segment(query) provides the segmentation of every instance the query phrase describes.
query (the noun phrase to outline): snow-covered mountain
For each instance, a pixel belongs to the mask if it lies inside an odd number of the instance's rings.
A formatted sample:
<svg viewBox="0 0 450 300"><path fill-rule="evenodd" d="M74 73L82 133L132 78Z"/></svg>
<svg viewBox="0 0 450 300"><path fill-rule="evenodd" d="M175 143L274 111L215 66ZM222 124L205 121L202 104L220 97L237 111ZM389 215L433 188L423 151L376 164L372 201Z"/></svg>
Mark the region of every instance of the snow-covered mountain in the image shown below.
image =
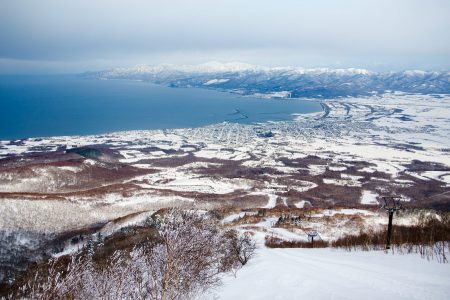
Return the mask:
<svg viewBox="0 0 450 300"><path fill-rule="evenodd" d="M378 73L363 69L342 69L320 68L308 69L296 67L267 67L241 63L227 63L212 62L198 65L173 65L167 64L155 66L142 65L130 68L119 68L97 72L91 72L83 74L86 78L111 79L122 79L143 80L174 87L198 87L227 90L247 95L255 94L274 95L285 95L291 97L330 98L367 95L377 93L383 93L387 91L399 91L409 93L438 94L450 94L450 72L433 72L413 70L398 72Z"/></svg>

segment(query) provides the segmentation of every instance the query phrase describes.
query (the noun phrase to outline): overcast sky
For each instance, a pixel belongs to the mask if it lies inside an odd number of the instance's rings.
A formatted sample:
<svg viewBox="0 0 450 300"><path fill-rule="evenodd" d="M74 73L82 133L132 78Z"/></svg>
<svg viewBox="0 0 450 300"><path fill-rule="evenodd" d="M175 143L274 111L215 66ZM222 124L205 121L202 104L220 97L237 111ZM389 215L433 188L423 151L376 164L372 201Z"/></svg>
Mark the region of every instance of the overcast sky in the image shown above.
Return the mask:
<svg viewBox="0 0 450 300"><path fill-rule="evenodd" d="M22 73L75 72L141 64L178 63L194 64L212 61L238 61L264 65L319 67L360 67L376 70L427 69L450 70L450 0L210 0L75 0L41 0L37 1L17 0L0 0L0 73Z"/></svg>

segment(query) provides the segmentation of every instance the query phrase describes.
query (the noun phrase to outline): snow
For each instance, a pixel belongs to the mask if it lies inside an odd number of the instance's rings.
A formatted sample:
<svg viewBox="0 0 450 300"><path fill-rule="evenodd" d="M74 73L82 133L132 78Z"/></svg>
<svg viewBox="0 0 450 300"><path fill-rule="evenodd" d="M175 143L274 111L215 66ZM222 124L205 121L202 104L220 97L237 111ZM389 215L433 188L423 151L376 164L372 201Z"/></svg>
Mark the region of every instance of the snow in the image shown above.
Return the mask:
<svg viewBox="0 0 450 300"><path fill-rule="evenodd" d="M70 244L65 246L64 250L58 253L52 255L56 258L63 256L72 254L76 253L82 249L87 244L85 243L78 243L76 244Z"/></svg>
<svg viewBox="0 0 450 300"><path fill-rule="evenodd" d="M360 186L362 191L361 203L374 203L375 192L383 193L382 187L397 184L414 186L415 182L405 180L408 174L432 183L436 180L448 185L450 181L450 171L417 171L402 173L413 160L443 164L442 170L450 168L449 135L450 96L435 97L428 95L403 95L394 93L377 96L322 101L331 109L328 114L311 114L299 116L294 121L252 125L222 123L196 128L116 132L100 135L32 138L16 143L0 140L0 157L29 153L37 146L55 150L63 146L70 148L91 145L107 144L120 151L123 157L120 161L137 167L154 169L155 173L130 178L129 182L142 189L139 193L124 196L120 193L108 193L92 196L65 196L65 200L58 201L41 199L2 199L0 207L0 230L20 229L41 232L60 232L114 219L135 212L158 209L169 206L182 206L191 207L205 204L195 198L196 193L214 193L218 195L234 192L240 194L269 196L268 201L257 205L271 207L277 205L277 195L281 195L290 189L304 192L322 185L320 181L311 182L294 179L306 172L313 176L322 174L328 170L347 173L338 178L324 178L324 183ZM11 172L4 172L0 179L0 190L7 192L37 191L44 181L49 191L56 192L60 189L51 182L61 174L67 176L76 171L75 167L49 167L47 171L35 170L36 176L16 180ZM319 211L310 221L306 220L304 225L320 232L325 240L331 240L363 228L379 229L387 223L386 214L364 214L363 220L357 225L339 223L339 218L329 220L330 224L321 219ZM195 168L210 168L228 164L220 159L250 167L270 168L278 171L266 175L264 180L253 180L242 178L227 179L201 174ZM187 157L185 165L177 167L159 167L146 159L168 159L190 154L193 160ZM304 238L305 234L299 231L288 232L274 228L264 228L260 223L257 234L267 232L279 236ZM285 164L282 159L293 160L309 157L316 157L304 164ZM298 207L308 206L301 196L288 200ZM93 165L101 167L103 163L93 160L85 160L82 170ZM260 138L256 133L270 131L275 135L270 138ZM366 180L362 181L359 172L374 173ZM324 216L347 212L336 210L320 213ZM413 221L396 217L393 221L401 224ZM414 121L403 121L399 119L404 113ZM378 186L375 191L368 191L371 186ZM147 148L154 148L158 151L149 152ZM280 196L281 203L287 200ZM381 178L377 172L385 173ZM403 112L395 113L396 109ZM174 196L181 194L185 197Z"/></svg>
<svg viewBox="0 0 450 300"><path fill-rule="evenodd" d="M309 69L298 67L268 67L255 65L239 62L230 62L224 63L215 61L197 65L183 65L163 64L154 66L144 65L140 65L130 68L118 68L105 72L105 77L112 76L135 74L155 74L163 72L168 72L199 73L210 73L261 72L271 73L272 72L290 72L293 74L319 74L330 73L338 75L370 75L376 73L363 69L350 68L346 69L318 68Z"/></svg>
<svg viewBox="0 0 450 300"><path fill-rule="evenodd" d="M362 193L361 200L361 204L365 204L372 205L370 204L377 205L378 203L377 198L378 194L374 192L365 190L363 190Z"/></svg>
<svg viewBox="0 0 450 300"><path fill-rule="evenodd" d="M361 186L361 183L358 181L353 180L349 179L339 179L323 178L323 183L328 184L338 185L343 186Z"/></svg>
<svg viewBox="0 0 450 300"><path fill-rule="evenodd" d="M323 174L326 170L326 165L310 165L308 166L310 175L314 176L317 175Z"/></svg>
<svg viewBox="0 0 450 300"><path fill-rule="evenodd" d="M448 187L450 184L450 172L448 171L426 171L421 173L421 176L432 179L444 182Z"/></svg>
<svg viewBox="0 0 450 300"><path fill-rule="evenodd" d="M224 218L221 222L221 224L225 224L233 222L245 216L247 214L244 212L240 212L242 213L232 214Z"/></svg>
<svg viewBox="0 0 450 300"><path fill-rule="evenodd" d="M447 117L450 112L450 97L446 96L436 99L428 95L408 95L386 94L382 96L354 98L339 101L331 100L323 101L330 109L329 114L322 119L317 119L317 114L298 116L297 120L293 122L258 125L256 127L265 127L276 134L272 139L255 138L255 126L226 123L217 124L200 128L119 132L98 136L86 136L56 137L24 140L20 145L11 144L6 141L0 142L0 156L30 152L33 146L42 146L56 148L61 145L76 146L106 143L119 146L126 146L126 150L120 150L124 157L121 162L133 163L143 159L149 159L178 156L181 154L167 154L161 150L143 154L139 149L151 146L163 149L181 150L182 155L186 155L188 149L181 148L182 144L198 145L199 151L190 150L197 158L233 160L247 160L243 165L254 166L269 166L285 172L294 172L295 168L290 169L276 164L278 158L283 156L292 159L314 155L324 158L330 158L334 161L329 166L310 164L308 168L312 176L324 173L328 167L331 171L343 171L342 163L346 160L370 161L374 165L360 168L361 172L384 172L396 177L405 169L404 165L414 160L441 163L449 166L449 153L442 151L450 144ZM435 178L447 183L449 177L444 174L426 174L416 174L422 178ZM395 144L407 144L412 140L425 150L396 148ZM415 122L404 122L397 118L406 113ZM346 109L351 106L351 118L347 119ZM396 109L402 110L401 114L392 113ZM286 148L279 143L287 143ZM252 159L252 155L256 156L257 160Z"/></svg>
<svg viewBox="0 0 450 300"><path fill-rule="evenodd" d="M225 83L229 81L229 79L213 79L211 80L210 80L204 83L204 85L209 85L218 84Z"/></svg>
<svg viewBox="0 0 450 300"><path fill-rule="evenodd" d="M205 177L190 178L181 174L180 176L166 184L161 185L153 184L152 187L162 189L168 189L176 191L192 191L204 193L209 193L222 194L231 193L236 190L249 189L249 184L250 180L234 179L223 179L219 180Z"/></svg>
<svg viewBox="0 0 450 300"><path fill-rule="evenodd" d="M186 170L198 168L205 168L221 166L222 165L218 163L200 162L196 162L192 163L186 164L178 168L180 170Z"/></svg>
<svg viewBox="0 0 450 300"><path fill-rule="evenodd" d="M44 200L2 199L0 209L0 229L5 231L12 230L19 228L24 231L42 232L49 233L58 233L73 229L85 228L94 224L102 223L128 215L133 213L145 211L157 210L163 207L180 206L190 203L191 199L173 196L146 197L145 195L137 195L139 196L122 199L120 203L112 203L100 206L91 203L91 201L84 203L66 201Z"/></svg>
<svg viewBox="0 0 450 300"><path fill-rule="evenodd" d="M442 181L446 182L446 185L449 186L450 186L450 175L445 175L440 177Z"/></svg>
<svg viewBox="0 0 450 300"><path fill-rule="evenodd" d="M337 214L351 215L355 215L358 214L366 216L370 216L374 215L374 213L368 210L358 209L324 209L323 212L312 215L314 217L333 216Z"/></svg>
<svg viewBox="0 0 450 300"><path fill-rule="evenodd" d="M270 198L269 199L268 202L266 206L263 208L274 208L276 205L276 201L278 197L277 195L270 193L266 195Z"/></svg>
<svg viewBox="0 0 450 300"><path fill-rule="evenodd" d="M304 208L305 204L307 204L311 205L310 201L304 200L302 200L297 203L295 203L295 206L298 208Z"/></svg>
<svg viewBox="0 0 450 300"><path fill-rule="evenodd" d="M240 160L249 159L250 155L249 154L238 151L233 151L218 149L203 149L195 153L195 156L203 158L214 158L226 160Z"/></svg>
<svg viewBox="0 0 450 300"><path fill-rule="evenodd" d="M343 166L329 166L329 170L334 171L343 171L347 170L347 167Z"/></svg>
<svg viewBox="0 0 450 300"><path fill-rule="evenodd" d="M375 168L363 167L365 168L362 168L358 171L369 173L373 173L377 171Z"/></svg>
<svg viewBox="0 0 450 300"><path fill-rule="evenodd" d="M417 76L417 75L421 76L425 76L427 73L427 72L420 70L408 70L403 72L403 74L406 76Z"/></svg>
<svg viewBox="0 0 450 300"><path fill-rule="evenodd" d="M414 172L406 171L405 173L419 179L426 181L430 180L430 178L423 176L416 172Z"/></svg>
<svg viewBox="0 0 450 300"><path fill-rule="evenodd" d="M241 72L263 70L266 68L258 66L238 62L220 63L215 61L197 65L185 65L163 64L158 65L154 66L144 65L138 65L134 67L130 68L118 68L110 70L106 74L107 76L116 75L125 75L134 73L147 74L154 74L164 72L172 72L195 73L216 73L237 72Z"/></svg>
<svg viewBox="0 0 450 300"><path fill-rule="evenodd" d="M78 172L82 170L80 167L68 166L59 166L58 168L65 171L74 172L74 173Z"/></svg>
<svg viewBox="0 0 450 300"><path fill-rule="evenodd" d="M116 232L122 228L130 226L134 226L143 224L149 217L155 213L155 211L149 211L147 212L139 213L130 217L125 218L118 221L112 221L107 223L100 231L100 233L104 236L108 236Z"/></svg>
<svg viewBox="0 0 450 300"><path fill-rule="evenodd" d="M300 192L304 192L312 189L318 186L316 184L312 182L298 180L294 181L298 184L291 186L286 187Z"/></svg>
<svg viewBox="0 0 450 300"><path fill-rule="evenodd" d="M362 176L359 176L347 174L342 173L341 176L341 178L350 180L357 181L365 177Z"/></svg>
<svg viewBox="0 0 450 300"><path fill-rule="evenodd" d="M291 96L291 92L289 91L278 91L280 92L262 93L256 93L252 94L253 97L269 99L276 98L290 98Z"/></svg>
<svg viewBox="0 0 450 300"><path fill-rule="evenodd" d="M435 261L428 261L417 255L398 255L386 254L382 251L358 252L347 252L343 250L323 249L272 249L262 248L257 250L257 256L236 273L236 278L230 276L224 277L223 286L210 294L200 297L200 299L248 299L269 300L280 299L393 299L397 300L406 299L447 299L450 294L450 266L446 264L440 264Z"/></svg>

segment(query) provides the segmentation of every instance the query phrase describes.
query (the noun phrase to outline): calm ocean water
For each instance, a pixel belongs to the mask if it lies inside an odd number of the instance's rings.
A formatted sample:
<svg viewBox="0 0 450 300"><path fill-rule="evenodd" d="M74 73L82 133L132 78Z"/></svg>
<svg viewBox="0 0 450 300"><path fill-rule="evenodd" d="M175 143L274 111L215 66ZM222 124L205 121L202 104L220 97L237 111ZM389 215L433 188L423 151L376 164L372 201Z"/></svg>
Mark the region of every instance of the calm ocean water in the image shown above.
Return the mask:
<svg viewBox="0 0 450 300"><path fill-rule="evenodd" d="M287 120L292 119L293 113L307 113L320 111L321 107L318 103L298 100L270 100L242 97L228 93L192 88L169 88L143 82L90 80L67 75L62 76L0 76L0 139L13 139L31 137L65 135L84 135L126 130L195 127L226 121L246 123Z"/></svg>

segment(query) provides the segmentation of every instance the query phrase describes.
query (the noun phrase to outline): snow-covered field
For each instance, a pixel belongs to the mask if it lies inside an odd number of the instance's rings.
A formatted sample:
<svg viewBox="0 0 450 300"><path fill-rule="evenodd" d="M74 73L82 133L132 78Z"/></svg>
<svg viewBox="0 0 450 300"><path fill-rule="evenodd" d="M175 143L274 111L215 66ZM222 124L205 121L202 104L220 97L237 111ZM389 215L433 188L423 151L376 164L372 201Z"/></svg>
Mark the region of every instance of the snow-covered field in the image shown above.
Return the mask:
<svg viewBox="0 0 450 300"><path fill-rule="evenodd" d="M236 277L230 276L224 278L224 285L208 295L204 295L201 299L218 299L225 300L244 299L248 300L281 299L399 299L448 299L450 295L450 266L446 264L440 264L435 261L428 261L421 258L417 255L410 255L386 254L382 251L375 251L365 252L359 251L347 252L343 250L321 249L274 249L262 248L257 251L257 256L236 273Z"/></svg>

